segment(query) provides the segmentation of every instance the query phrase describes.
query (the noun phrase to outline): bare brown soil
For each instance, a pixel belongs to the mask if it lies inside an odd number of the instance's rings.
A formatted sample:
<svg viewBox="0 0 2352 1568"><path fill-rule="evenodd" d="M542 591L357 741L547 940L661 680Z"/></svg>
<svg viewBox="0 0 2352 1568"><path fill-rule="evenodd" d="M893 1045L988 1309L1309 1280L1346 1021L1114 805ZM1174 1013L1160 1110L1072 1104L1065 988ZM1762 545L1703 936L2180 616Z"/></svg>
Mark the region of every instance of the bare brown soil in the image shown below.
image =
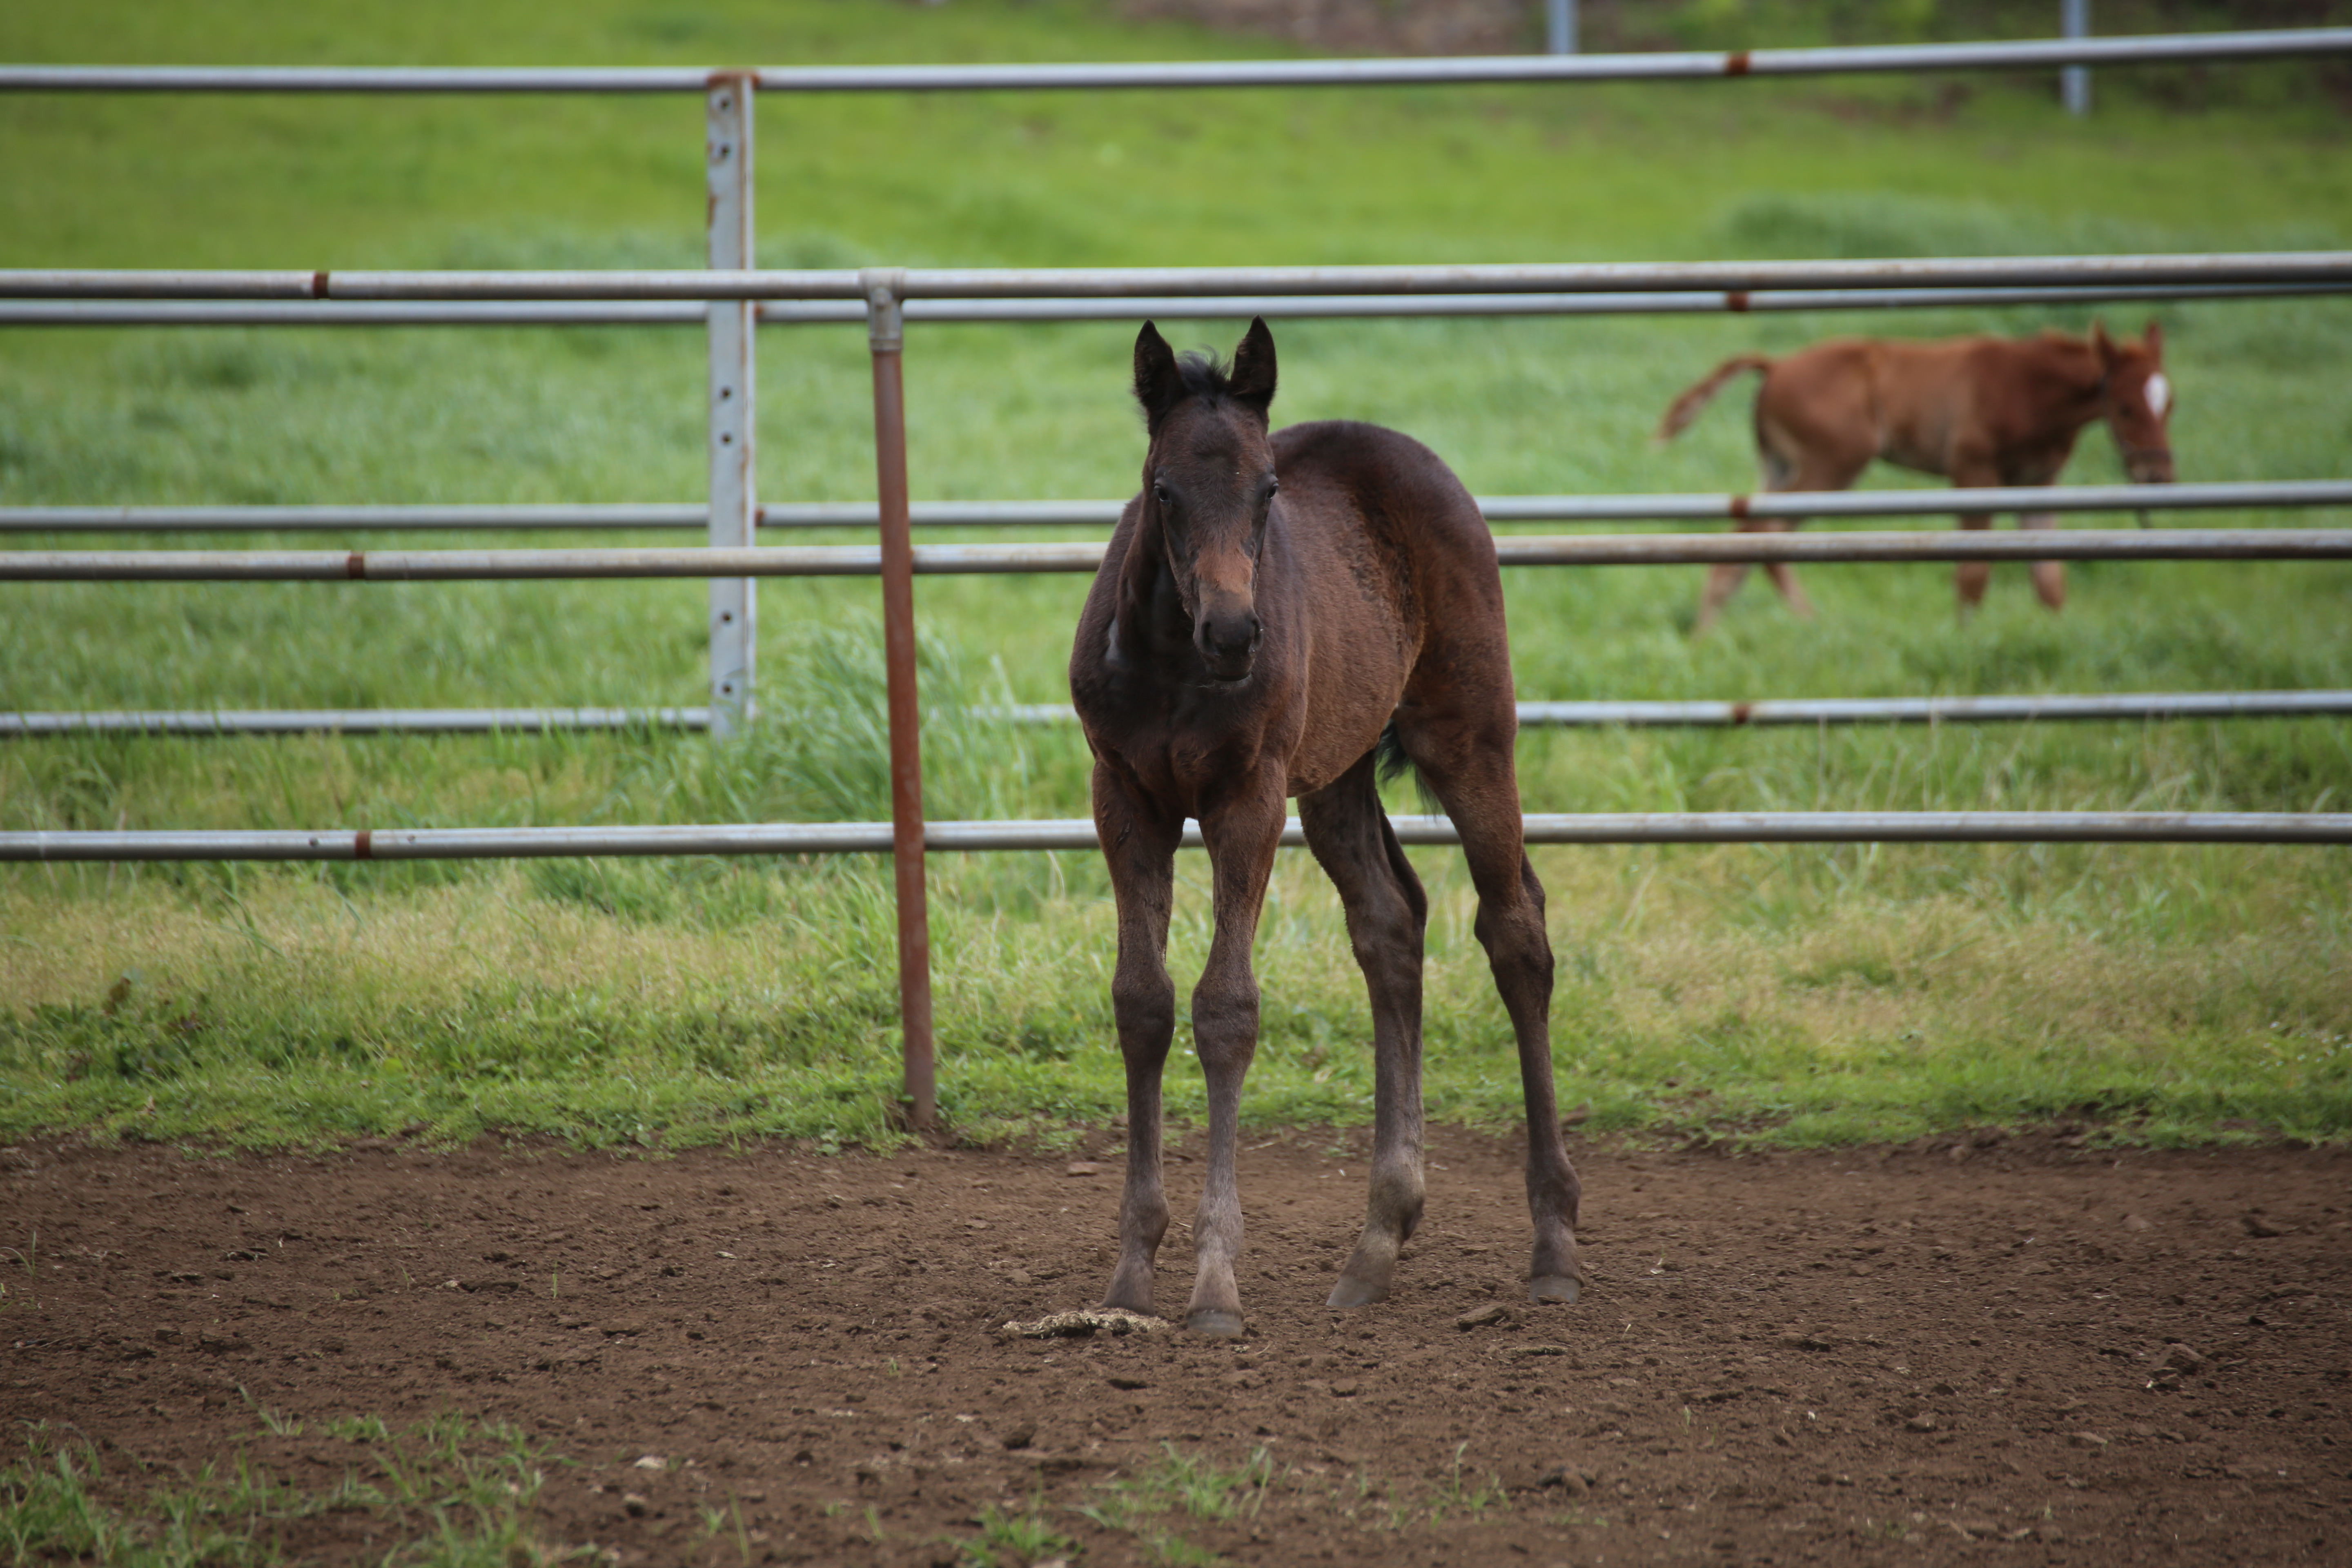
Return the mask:
<svg viewBox="0 0 2352 1568"><path fill-rule="evenodd" d="M1244 1157L1250 1335L1237 1345L1164 1335L1051 1342L1002 1338L996 1325L1091 1303L1109 1267L1118 1168L1069 1175L1072 1158L959 1151L832 1157L781 1151L651 1158L369 1145L335 1157L192 1157L154 1147L25 1146L0 1152L0 1244L33 1253L0 1307L0 1421L37 1423L161 1465L194 1468L233 1453L323 1485L348 1460L318 1423L355 1413L399 1423L453 1409L520 1424L575 1463L551 1473L536 1526L548 1545L596 1544L628 1563L778 1562L951 1563L985 1509L1042 1512L1091 1564L1178 1560L1192 1547L1240 1563L2352 1562L2352 1154L2337 1150L2114 1153L2029 1138L1795 1157L1581 1149L1590 1290L1570 1309L1522 1300L1526 1220L1512 1148L1444 1130L1433 1141L1430 1215L1391 1302L1352 1315L1321 1306L1361 1207L1360 1132L1259 1138ZM1117 1512L1169 1447L1233 1470L1264 1448L1276 1480L1234 1520ZM385 1545L329 1518L286 1542L297 1557L375 1562ZM1162 1258L1162 1309L1181 1308L1190 1265L1181 1226ZM255 1406L312 1422L296 1437L263 1432ZM740 1507L744 1531L709 1532L701 1507ZM1179 1205L1199 1164L1174 1167Z"/></svg>

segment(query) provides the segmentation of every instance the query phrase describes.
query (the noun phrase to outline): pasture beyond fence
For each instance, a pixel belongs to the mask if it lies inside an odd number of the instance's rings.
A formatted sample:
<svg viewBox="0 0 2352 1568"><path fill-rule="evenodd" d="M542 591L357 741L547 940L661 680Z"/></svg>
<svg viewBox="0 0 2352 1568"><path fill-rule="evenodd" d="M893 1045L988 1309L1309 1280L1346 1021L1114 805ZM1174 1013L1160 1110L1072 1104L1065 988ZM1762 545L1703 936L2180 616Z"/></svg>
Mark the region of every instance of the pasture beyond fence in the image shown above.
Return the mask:
<svg viewBox="0 0 2352 1568"><path fill-rule="evenodd" d="M2258 59L2352 51L2352 28L2157 37L1654 55L1117 65L834 68L735 70L0 66L0 92L704 93L707 103L708 268L668 272L0 271L0 325L457 324L704 321L709 341L709 502L706 508L540 508L531 527L706 526L710 546L694 551L0 552L0 579L25 581L446 581L506 578L700 576L711 582L711 705L698 716L722 737L751 710L758 575L879 575L883 579L893 808L891 823L679 827L0 834L0 859L358 859L536 855L894 852L908 1090L916 1126L934 1120L925 851L1092 847L1089 822L923 823L911 585L917 573L1093 571L1100 544L913 546L919 523L1099 522L1108 503L984 503L959 517L908 502L902 370L905 321L1097 320L1139 316L1563 314L2012 304L2063 299L2228 299L2352 290L2352 253L1496 267L764 271L753 267L752 103L757 94L1654 80ZM2352 843L2352 814L1768 813L1528 817L1528 839L1541 843L2015 841ZM1507 565L1750 561L2352 558L2352 530L2200 530L2140 533L1506 536L1496 542ZM762 509L754 491L753 340L758 325L865 321L873 366L878 502L870 509ZM513 526L526 512L504 508L7 509L0 530ZM1946 495L1486 499L1491 521L1911 515L1956 510ZM2113 489L1972 492L1969 510L2154 510L2164 494ZM2352 484L2179 487L2179 507L2344 505ZM19 715L9 734L192 732L200 715ZM759 548L760 526L833 526L873 521L878 547ZM2344 693L2179 694L2240 712L2343 711ZM1405 843L1451 842L1443 818L1397 820ZM698 710L657 710L658 722L691 721Z"/></svg>

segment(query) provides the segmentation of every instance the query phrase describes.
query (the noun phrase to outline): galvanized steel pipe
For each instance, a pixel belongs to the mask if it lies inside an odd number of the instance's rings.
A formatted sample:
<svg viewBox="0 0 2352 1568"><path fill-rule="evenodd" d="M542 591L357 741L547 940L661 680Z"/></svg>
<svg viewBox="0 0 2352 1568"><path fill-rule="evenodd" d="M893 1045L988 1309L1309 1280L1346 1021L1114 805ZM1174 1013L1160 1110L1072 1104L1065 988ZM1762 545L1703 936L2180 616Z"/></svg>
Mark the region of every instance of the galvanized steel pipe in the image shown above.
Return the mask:
<svg viewBox="0 0 2352 1568"><path fill-rule="evenodd" d="M1956 288L2063 289L2094 286L2273 285L2339 287L2352 281L2352 250L2084 257L2074 256L1836 260L1378 266L1083 268L908 268L899 299L1014 300L1180 298L1221 299L1240 296L1448 295ZM0 300L856 300L861 297L856 271L772 269L241 271L0 268Z"/></svg>
<svg viewBox="0 0 2352 1568"><path fill-rule="evenodd" d="M2352 689L2189 693L2052 694L1864 699L1790 699L1742 701L1536 701L1517 704L1521 727L1764 727L1875 723L1961 723L2076 721L2152 721L2250 717L2330 717L2352 714Z"/></svg>
<svg viewBox="0 0 2352 1568"><path fill-rule="evenodd" d="M2122 37L1626 54L1129 63L788 67L751 71L761 91L796 93L1192 89L1736 79L1746 78L2231 61L2352 52L2352 29L2326 27ZM708 68L417 68L11 65L0 68L0 92L249 92L368 94L531 93L625 94L701 91L719 71Z"/></svg>
<svg viewBox="0 0 2352 1568"><path fill-rule="evenodd" d="M649 728L709 729L710 710L689 707L637 709L609 708L515 708L0 712L0 739L45 738L92 734L122 734L199 737L324 732L343 734L533 732Z"/></svg>
<svg viewBox="0 0 2352 1568"><path fill-rule="evenodd" d="M2352 715L2352 689L2185 693L1727 700L1537 700L1517 704L1520 727L1748 727L1883 723L1967 723L2095 721L2148 721L2234 718L2316 718ZM709 710L690 708L555 708L64 711L0 712L0 739L32 739L89 734L128 734L194 737L320 732L354 734L520 732L646 728L708 729ZM1074 723L1075 713L1068 704L1013 704L972 710L975 719L1036 724Z"/></svg>
<svg viewBox="0 0 2352 1568"><path fill-rule="evenodd" d="M530 827L363 830L88 831L0 831L0 862L236 860L333 861L612 856L883 854L894 847L889 822L618 827ZM1524 818L1527 842L1553 846L1686 843L2053 842L2330 845L2352 843L2352 814L2017 812L1759 812L1701 813L1530 814ZM1090 819L950 821L928 825L923 840L930 851L1095 850L1098 843ZM1401 842L1420 847L1458 843L1452 823L1443 816L1402 816L1391 818ZM1281 842L1286 848L1304 846L1296 819L1286 822ZM1202 847L1197 824L1186 823L1183 847Z"/></svg>
<svg viewBox="0 0 2352 1568"><path fill-rule="evenodd" d="M883 565L877 546L849 545L737 549L567 549L493 551L122 552L0 551L0 581L345 581L390 582L877 575ZM1503 536L1495 541L1503 566L1703 563L1723 562L1941 562L1972 560L2352 560L2352 530L2222 530L1867 532ZM916 545L911 557L915 574L1089 573L1099 567L1103 542Z"/></svg>
<svg viewBox="0 0 2352 1568"><path fill-rule="evenodd" d="M1491 523L1937 516L1960 511L2159 511L2352 507L2352 480L1990 488L1952 490L1496 496L1476 498ZM0 507L0 531L294 531L331 529L393 531L684 528L704 524L706 510L689 503L589 503L585 504L448 505L52 506ZM909 521L916 527L1114 526L1126 503L1107 500L912 502ZM762 529L872 528L878 519L875 502L762 503L756 513Z"/></svg>
<svg viewBox="0 0 2352 1568"><path fill-rule="evenodd" d="M1549 727L1765 727L1830 724L2032 722L2063 721L2157 721L2263 717L2330 717L2352 714L2352 690L2292 690L2208 693L2042 694L1912 698L1797 699L1746 700L1534 700L1517 703L1517 722L1522 729ZM1050 724L1075 722L1075 711L1067 703L1009 704L976 710L977 716L1018 723Z"/></svg>
<svg viewBox="0 0 2352 1568"><path fill-rule="evenodd" d="M1438 294L1045 300L914 300L901 307L908 322L1018 323L1187 320L1425 318L1739 313L2017 307L2053 303L2179 301L2323 297L2352 290L2352 282L2320 281L2299 284L2087 284L2060 288L1717 290L1615 293ZM68 299L0 301L0 326L640 326L703 324L707 310L688 301L166 301L151 303ZM766 300L753 306L760 326L862 325L866 310L856 300Z"/></svg>

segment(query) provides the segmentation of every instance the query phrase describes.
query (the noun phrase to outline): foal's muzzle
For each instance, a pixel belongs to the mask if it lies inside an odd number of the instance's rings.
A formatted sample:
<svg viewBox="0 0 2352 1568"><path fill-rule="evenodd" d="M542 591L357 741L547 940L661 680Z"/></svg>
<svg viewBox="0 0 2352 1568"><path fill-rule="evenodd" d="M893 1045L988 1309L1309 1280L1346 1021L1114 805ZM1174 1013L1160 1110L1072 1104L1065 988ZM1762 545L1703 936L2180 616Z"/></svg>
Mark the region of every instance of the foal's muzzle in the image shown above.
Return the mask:
<svg viewBox="0 0 2352 1568"><path fill-rule="evenodd" d="M1235 683L1246 679L1252 670L1255 653L1263 639L1263 625L1253 610L1244 605L1231 610L1208 612L1195 625L1195 644L1213 679L1222 683Z"/></svg>

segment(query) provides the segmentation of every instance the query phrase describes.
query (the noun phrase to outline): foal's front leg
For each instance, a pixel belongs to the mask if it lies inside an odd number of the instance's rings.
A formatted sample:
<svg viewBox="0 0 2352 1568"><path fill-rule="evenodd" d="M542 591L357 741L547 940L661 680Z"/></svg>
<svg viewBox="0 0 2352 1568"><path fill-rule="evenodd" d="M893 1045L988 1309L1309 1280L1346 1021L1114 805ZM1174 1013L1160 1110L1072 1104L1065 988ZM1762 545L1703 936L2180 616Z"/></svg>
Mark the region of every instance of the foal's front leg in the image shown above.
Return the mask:
<svg viewBox="0 0 2352 1568"><path fill-rule="evenodd" d="M1278 770L1246 782L1234 795L1206 811L1201 826L1213 865L1215 930L1209 956L1193 994L1192 1021L1195 1047L1204 1072L1210 1117L1209 1164L1194 1227L1196 1276L1187 1317L1188 1329L1215 1337L1238 1337L1244 1328L1234 1270L1244 1230L1237 1180L1238 1111L1244 1080L1255 1054L1259 1025L1259 994L1250 959L1255 928L1284 822L1284 782Z"/></svg>
<svg viewBox="0 0 2352 1568"><path fill-rule="evenodd" d="M1164 962L1172 893L1173 856L1181 837L1181 817L1172 818L1130 787L1118 773L1098 762L1093 777L1096 820L1114 889L1118 914L1118 958L1112 986L1115 1018L1126 1074L1128 1096L1128 1164L1120 1214L1118 1260L1102 1305L1150 1315L1153 1311L1153 1262L1170 1219L1162 1183L1161 1079L1174 1026L1174 990Z"/></svg>

